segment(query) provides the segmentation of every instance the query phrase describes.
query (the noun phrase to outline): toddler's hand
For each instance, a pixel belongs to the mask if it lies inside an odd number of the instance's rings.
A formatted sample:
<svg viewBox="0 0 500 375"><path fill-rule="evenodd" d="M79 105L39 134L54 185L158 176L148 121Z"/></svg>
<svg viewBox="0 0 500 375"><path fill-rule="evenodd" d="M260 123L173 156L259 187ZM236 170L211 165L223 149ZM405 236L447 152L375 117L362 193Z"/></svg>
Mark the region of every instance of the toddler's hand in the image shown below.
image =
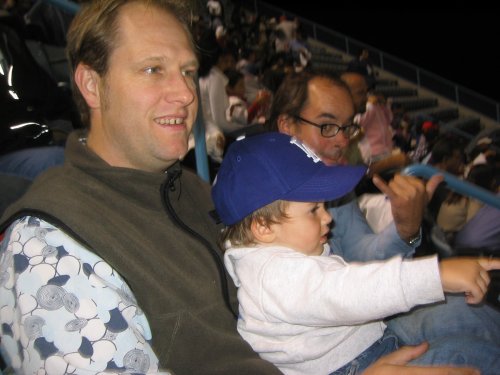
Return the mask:
<svg viewBox="0 0 500 375"><path fill-rule="evenodd" d="M453 293L464 292L466 296L466 302L470 304L476 304L481 302L487 290L490 279L488 272L489 270L500 269L500 259L458 257L442 260L440 263L440 272L442 285L444 291Z"/></svg>

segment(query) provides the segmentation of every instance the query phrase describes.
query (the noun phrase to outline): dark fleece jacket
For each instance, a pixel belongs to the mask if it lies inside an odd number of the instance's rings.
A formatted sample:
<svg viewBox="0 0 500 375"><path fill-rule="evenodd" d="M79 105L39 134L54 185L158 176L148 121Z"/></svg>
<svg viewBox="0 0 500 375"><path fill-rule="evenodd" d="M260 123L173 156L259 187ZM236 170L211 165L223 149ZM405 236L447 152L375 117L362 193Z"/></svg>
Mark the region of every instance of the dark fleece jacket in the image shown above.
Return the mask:
<svg viewBox="0 0 500 375"><path fill-rule="evenodd" d="M217 227L209 213L213 208L209 193L210 187L194 174L175 165L165 173L152 173L124 168L111 167L79 141L84 134L73 133L68 140L65 165L46 172L35 181L26 195L7 210L1 220L0 233L16 218L29 215L41 218L60 228L109 263L128 283L149 321L153 336L152 345L162 368L173 370L176 375L189 374L280 374L277 369L257 356L237 332L234 313L228 308L226 279L215 241ZM234 286L229 282L229 295L235 300Z"/></svg>

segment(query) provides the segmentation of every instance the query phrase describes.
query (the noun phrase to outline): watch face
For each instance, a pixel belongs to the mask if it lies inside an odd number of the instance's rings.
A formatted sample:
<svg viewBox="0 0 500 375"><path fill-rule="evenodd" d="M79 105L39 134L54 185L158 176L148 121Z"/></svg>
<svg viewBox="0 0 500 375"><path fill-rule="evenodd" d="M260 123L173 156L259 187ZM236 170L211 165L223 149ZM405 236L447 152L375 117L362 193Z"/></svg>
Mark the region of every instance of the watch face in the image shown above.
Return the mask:
<svg viewBox="0 0 500 375"><path fill-rule="evenodd" d="M419 234L416 236L411 238L408 242L408 244L412 246L416 244L421 238L420 234Z"/></svg>

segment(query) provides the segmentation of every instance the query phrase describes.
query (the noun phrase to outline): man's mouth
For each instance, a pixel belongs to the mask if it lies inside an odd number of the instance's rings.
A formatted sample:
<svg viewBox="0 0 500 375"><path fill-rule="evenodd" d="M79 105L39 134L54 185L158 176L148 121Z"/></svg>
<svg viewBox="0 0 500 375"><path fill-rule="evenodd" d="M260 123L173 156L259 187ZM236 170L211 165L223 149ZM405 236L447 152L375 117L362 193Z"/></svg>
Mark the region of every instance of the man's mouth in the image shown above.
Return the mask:
<svg viewBox="0 0 500 375"><path fill-rule="evenodd" d="M176 125L183 124L184 122L184 118L162 118L154 120L161 125Z"/></svg>

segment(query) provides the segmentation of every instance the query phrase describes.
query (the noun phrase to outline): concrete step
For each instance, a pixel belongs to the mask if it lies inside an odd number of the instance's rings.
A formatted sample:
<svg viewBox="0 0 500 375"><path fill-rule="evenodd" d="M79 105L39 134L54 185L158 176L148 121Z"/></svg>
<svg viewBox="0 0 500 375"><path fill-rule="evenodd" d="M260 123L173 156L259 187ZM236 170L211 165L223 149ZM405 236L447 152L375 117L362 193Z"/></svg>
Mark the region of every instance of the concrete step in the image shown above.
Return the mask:
<svg viewBox="0 0 500 375"><path fill-rule="evenodd" d="M379 86L384 86L382 87L391 86L398 86L399 84L398 80L397 79L383 78L377 78L375 84L376 84L376 88Z"/></svg>
<svg viewBox="0 0 500 375"><path fill-rule="evenodd" d="M344 63L343 57L342 56L326 54L322 54L316 55L318 54L312 54L311 61L314 63Z"/></svg>
<svg viewBox="0 0 500 375"><path fill-rule="evenodd" d="M418 91L416 89L396 86L381 86L377 85L374 91L383 95L387 98L392 97L411 97L416 96L418 95Z"/></svg>
<svg viewBox="0 0 500 375"><path fill-rule="evenodd" d="M403 97L393 98L393 103L401 107L405 111L416 111L422 109L430 108L438 106L438 102L437 98L430 98L408 97L410 98Z"/></svg>
<svg viewBox="0 0 500 375"><path fill-rule="evenodd" d="M336 74L338 75L345 71L346 69L347 64L343 63L319 63L313 62L312 65L313 69L319 71L324 71L332 74Z"/></svg>
<svg viewBox="0 0 500 375"><path fill-rule="evenodd" d="M439 122L447 122L458 118L459 112L457 107L434 107L432 108L427 108L418 110L410 111L406 113L411 122L419 117L424 118L431 118Z"/></svg>
<svg viewBox="0 0 500 375"><path fill-rule="evenodd" d="M479 117L464 117L462 118L457 118L447 122L441 125L440 130L442 134L450 133L456 135L457 135L470 141L481 131L483 127Z"/></svg>

